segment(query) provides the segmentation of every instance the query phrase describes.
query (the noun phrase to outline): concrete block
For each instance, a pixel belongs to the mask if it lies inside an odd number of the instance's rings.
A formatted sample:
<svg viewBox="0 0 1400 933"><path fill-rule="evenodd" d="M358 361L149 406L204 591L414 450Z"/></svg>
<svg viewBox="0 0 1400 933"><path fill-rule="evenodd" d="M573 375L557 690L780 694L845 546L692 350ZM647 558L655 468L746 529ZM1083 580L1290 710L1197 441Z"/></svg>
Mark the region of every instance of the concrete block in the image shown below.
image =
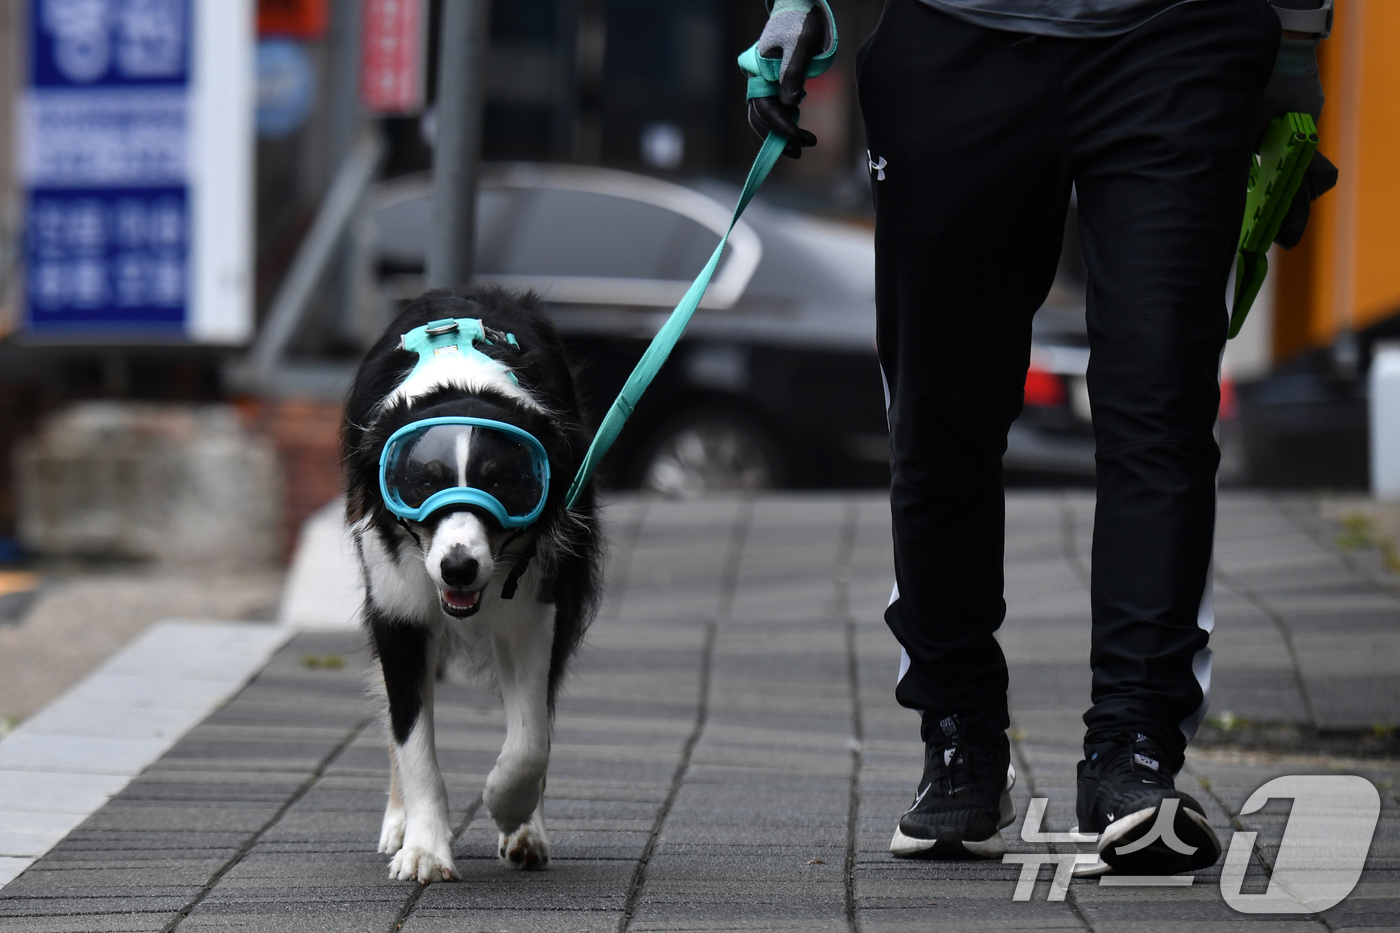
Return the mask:
<svg viewBox="0 0 1400 933"><path fill-rule="evenodd" d="M35 857L12 856L0 855L0 887L4 886L17 877L35 861Z"/></svg>
<svg viewBox="0 0 1400 933"><path fill-rule="evenodd" d="M225 683L243 683L250 674L250 665L265 663L271 650L279 646L286 636L269 625L246 624L211 624L164 621L117 654L100 669L105 672L171 680L219 681Z"/></svg>
<svg viewBox="0 0 1400 933"><path fill-rule="evenodd" d="M60 771L74 773L112 774L133 776L168 747L168 742L161 739L115 739L81 736L15 734L0 744L0 770Z"/></svg>
<svg viewBox="0 0 1400 933"><path fill-rule="evenodd" d="M163 739L183 733L198 721L198 711L149 708L138 710L128 707L73 702L53 704L23 723L24 729L30 735L103 737L113 739Z"/></svg>
<svg viewBox="0 0 1400 933"><path fill-rule="evenodd" d="M81 403L62 410L46 420L37 436L20 446L16 455L20 538L29 549L39 553L153 559L175 565L236 568L271 567L278 555L278 523L280 519L280 474L275 452L269 441L243 430L233 407L225 405L170 405L106 401Z"/></svg>
<svg viewBox="0 0 1400 933"><path fill-rule="evenodd" d="M81 821L81 815L68 813L50 813L16 810L0 810L0 856L19 858L35 858L45 853Z"/></svg>
<svg viewBox="0 0 1400 933"><path fill-rule="evenodd" d="M24 771L0 770L0 798L6 809L56 813L72 813L86 815L99 807L124 786L128 779L125 775L92 773L74 774L28 770Z"/></svg>
<svg viewBox="0 0 1400 933"><path fill-rule="evenodd" d="M230 692L231 683L216 681L179 680L152 677L148 675L113 673L99 671L75 688L68 696L83 704L109 704L115 706L167 709L185 709L205 712Z"/></svg>

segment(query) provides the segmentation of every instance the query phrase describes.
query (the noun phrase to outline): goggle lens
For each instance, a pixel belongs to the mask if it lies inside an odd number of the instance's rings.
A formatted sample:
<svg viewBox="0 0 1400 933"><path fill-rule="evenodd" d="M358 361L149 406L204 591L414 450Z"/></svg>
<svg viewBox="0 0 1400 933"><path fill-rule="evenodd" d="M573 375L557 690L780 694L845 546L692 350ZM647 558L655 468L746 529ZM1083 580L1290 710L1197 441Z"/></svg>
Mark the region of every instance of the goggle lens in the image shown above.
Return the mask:
<svg viewBox="0 0 1400 933"><path fill-rule="evenodd" d="M397 449L392 451L385 478L387 488L411 509L418 509L435 493L454 488L476 488L495 498L512 518L528 516L540 503L544 494L542 469L531 449L519 439L485 426L458 424L437 424L404 436L396 442Z"/></svg>

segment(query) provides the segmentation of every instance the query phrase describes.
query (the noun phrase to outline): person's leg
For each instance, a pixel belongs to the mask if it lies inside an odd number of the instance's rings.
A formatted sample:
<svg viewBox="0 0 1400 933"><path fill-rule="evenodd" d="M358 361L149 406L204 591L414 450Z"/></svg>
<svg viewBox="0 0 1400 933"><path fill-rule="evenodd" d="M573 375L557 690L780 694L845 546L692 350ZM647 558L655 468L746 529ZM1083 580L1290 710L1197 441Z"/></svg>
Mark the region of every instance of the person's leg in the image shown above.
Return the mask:
<svg viewBox="0 0 1400 933"><path fill-rule="evenodd" d="M1218 450L1213 434L1219 401L1218 370L1228 319L1224 293L1243 214L1246 181L1262 95L1278 41L1278 20L1264 0L1222 0L1178 6L1123 37L1074 44L1065 63L1066 122L1089 282L1088 319L1091 359L1088 377L1097 447L1098 491L1092 558L1092 708L1085 714L1087 755L1113 748L1133 768L1149 768L1167 787L1205 710L1209 686L1211 611L1210 576ZM1082 783L1080 823L1090 832L1124 814L1127 803L1104 804L1102 815L1087 817ZM1160 866L1186 865L1167 851ZM1204 860L1209 839L1192 858Z"/></svg>
<svg viewBox="0 0 1400 933"><path fill-rule="evenodd" d="M1004 505L1001 464L1009 425L1020 412L1029 354L1031 318L1048 292L1058 260L1068 188L1057 113L1056 53L1049 43L963 24L913 0L890 0L879 27L858 57L857 78L869 143L876 208L876 272L879 356L889 395L892 461L891 499L897 588L885 618L905 652L895 697L902 705L923 711L925 770L914 805L902 816L890 848L898 857L996 857L1006 850L998 830L1015 818L1010 798L1006 663L993 634L1003 621Z"/></svg>
<svg viewBox="0 0 1400 933"><path fill-rule="evenodd" d="M936 714L992 709L1005 728L1007 669L994 635L1003 620L1004 501L1001 463L1008 427L1021 410L1033 315L1053 281L1069 189L1060 141L1054 52L1048 43L964 24L913 0L892 0L858 58L857 77L870 154L876 209L876 271L879 358L888 389L892 458L892 512L897 588L885 618L907 655L895 695L902 705Z"/></svg>
<svg viewBox="0 0 1400 933"><path fill-rule="evenodd" d="M1246 181L1262 94L1277 41L1277 19L1264 0L1183 4L1114 42L1085 43L1071 56L1066 72L1067 113L1089 285L1088 318L1091 359L1088 377L1097 445L1098 493L1093 546L1093 706L1084 718L1088 729L1147 728L1180 751L1198 723L1206 695L1198 672L1208 670L1209 586L1218 450L1213 433L1219 402L1218 369L1229 319L1224 296L1243 214Z"/></svg>

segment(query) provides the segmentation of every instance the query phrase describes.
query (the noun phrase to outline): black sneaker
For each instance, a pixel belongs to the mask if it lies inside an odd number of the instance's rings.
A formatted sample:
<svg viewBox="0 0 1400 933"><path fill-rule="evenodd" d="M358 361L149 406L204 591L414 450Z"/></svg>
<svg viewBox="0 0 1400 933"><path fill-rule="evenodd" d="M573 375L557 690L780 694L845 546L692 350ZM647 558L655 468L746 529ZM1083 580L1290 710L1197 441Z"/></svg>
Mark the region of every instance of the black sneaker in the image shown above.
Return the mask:
<svg viewBox="0 0 1400 933"><path fill-rule="evenodd" d="M926 746L926 761L922 781L912 807L902 815L890 845L892 855L902 858L960 859L972 857L997 858L1007 851L999 830L1015 820L1015 808L1009 793L1016 777L1010 763L1010 746L1005 732L985 717L964 718L954 715L942 719Z"/></svg>
<svg viewBox="0 0 1400 933"><path fill-rule="evenodd" d="M1207 868L1217 862L1222 848L1198 801L1176 789L1162 747L1140 733L1124 733L1084 747L1087 760L1079 763L1077 807L1080 833L1099 834L1098 851L1101 859L1116 873L1127 875L1167 875Z"/></svg>

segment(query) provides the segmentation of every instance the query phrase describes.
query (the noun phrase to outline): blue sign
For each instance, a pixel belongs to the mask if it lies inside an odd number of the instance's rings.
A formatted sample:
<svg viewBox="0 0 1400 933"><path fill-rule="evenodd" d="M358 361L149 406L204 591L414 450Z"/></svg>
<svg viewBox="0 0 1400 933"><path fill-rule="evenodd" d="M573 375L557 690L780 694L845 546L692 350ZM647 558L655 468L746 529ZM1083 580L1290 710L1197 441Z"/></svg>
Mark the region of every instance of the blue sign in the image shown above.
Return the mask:
<svg viewBox="0 0 1400 933"><path fill-rule="evenodd" d="M189 77L190 13L187 0L35 0L30 16L32 85L36 87L147 87L152 85L185 86Z"/></svg>
<svg viewBox="0 0 1400 933"><path fill-rule="evenodd" d="M257 102L256 123L258 135L267 138L281 138L292 134L303 125L311 111L316 95L316 72L309 56L300 44L286 39L267 39L259 42L257 50Z"/></svg>
<svg viewBox="0 0 1400 933"><path fill-rule="evenodd" d="M189 131L191 52L191 0L30 0L30 74L22 108L21 174L26 191L27 324L35 334L89 334L131 330L183 333L190 296Z"/></svg>

